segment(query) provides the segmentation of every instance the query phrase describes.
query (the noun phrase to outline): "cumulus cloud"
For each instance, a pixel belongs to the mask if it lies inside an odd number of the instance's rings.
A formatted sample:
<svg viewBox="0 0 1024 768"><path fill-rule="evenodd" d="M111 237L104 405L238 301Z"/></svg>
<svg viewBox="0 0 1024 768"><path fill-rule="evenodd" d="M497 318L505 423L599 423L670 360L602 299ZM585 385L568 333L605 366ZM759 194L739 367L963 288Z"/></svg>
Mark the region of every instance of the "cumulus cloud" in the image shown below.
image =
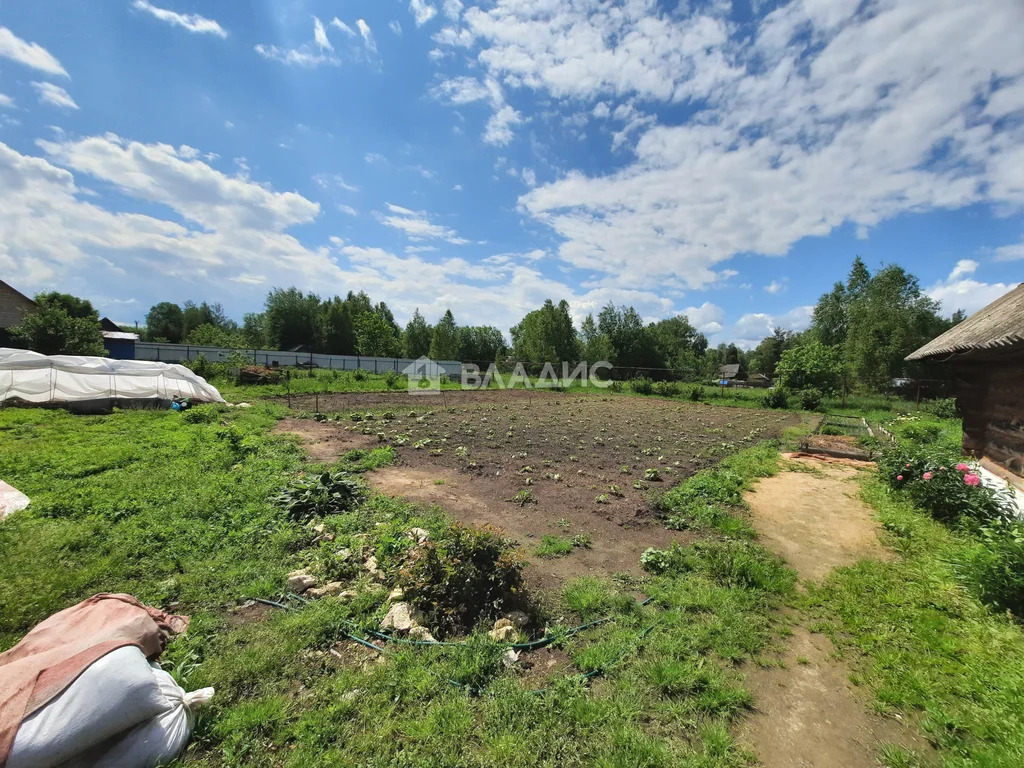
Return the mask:
<svg viewBox="0 0 1024 768"><path fill-rule="evenodd" d="M722 308L710 302L705 302L698 307L688 307L683 311L692 325L699 331L707 335L717 334L723 329L724 312Z"/></svg>
<svg viewBox="0 0 1024 768"><path fill-rule="evenodd" d="M223 38L227 38L227 33L219 23L213 20L197 14L182 14L154 6L146 0L134 0L133 7L137 10L143 11L164 22L184 29L192 33L211 34Z"/></svg>
<svg viewBox="0 0 1024 768"><path fill-rule="evenodd" d="M786 284L777 280L773 280L768 284L764 286L763 290L770 294L777 294L786 290Z"/></svg>
<svg viewBox="0 0 1024 768"><path fill-rule="evenodd" d="M410 0L409 9L414 18L416 25L421 26L429 21L437 14L437 9L423 0Z"/></svg>
<svg viewBox="0 0 1024 768"><path fill-rule="evenodd" d="M32 84L38 94L40 102L61 108L78 110L78 105L66 90L52 83L33 81Z"/></svg>
<svg viewBox="0 0 1024 768"><path fill-rule="evenodd" d="M0 92L0 108L13 108L15 104L14 100L9 96Z"/></svg>
<svg viewBox="0 0 1024 768"><path fill-rule="evenodd" d="M1024 28L1024 5L996 0L912 0L872 3L791 0L741 30L729 17L729 4L713 3L668 10L652 0L610 5L588 2L554 3L541 0L496 0L490 6L466 8L448 46L462 33L473 39L466 60L482 68L481 82L494 80L510 91L527 88L541 98L571 100L587 107L596 118L620 120L611 146L634 151L635 160L611 173L569 173L520 197L521 211L550 227L564 241L557 254L573 266L618 275L633 286L653 275L678 275L692 289L704 288L721 281L721 263L740 253L783 255L802 237L825 235L847 223L861 233L898 214L990 203L1010 212L1024 209L1024 178L1014 169L1024 167L1024 121L1004 118L1024 112L1024 51L1006 30ZM686 107L687 120L658 116L656 105ZM509 136L496 122L494 138Z"/></svg>
<svg viewBox="0 0 1024 768"><path fill-rule="evenodd" d="M1024 259L1024 238L1020 242L1001 246L995 249L995 257L997 261L1008 261Z"/></svg>
<svg viewBox="0 0 1024 768"><path fill-rule="evenodd" d="M747 349L755 347L767 336L771 335L776 327L792 331L802 331L810 326L814 307L809 305L796 307L780 315L774 315L766 313L745 313L727 331L721 332L715 341L727 341Z"/></svg>
<svg viewBox="0 0 1024 768"><path fill-rule="evenodd" d="M937 282L925 291L928 295L940 303L943 312L948 315L961 309L970 315L1016 287L1016 284L996 283L985 283L973 278L980 265L978 261L964 259L958 261L946 279Z"/></svg>
<svg viewBox="0 0 1024 768"><path fill-rule="evenodd" d="M18 37L7 27L0 26L0 56L45 73L56 76L69 76L66 71L57 59L48 51L37 43L30 43Z"/></svg>
<svg viewBox="0 0 1024 768"><path fill-rule="evenodd" d="M465 244L470 241L458 236L456 231L443 225L432 223L427 212L413 210L386 202L387 213L378 212L377 218L384 225L403 232L410 239L416 241L428 239L439 239L455 245Z"/></svg>
<svg viewBox="0 0 1024 768"><path fill-rule="evenodd" d="M485 126L482 138L485 143L500 146L507 145L514 136L512 127L525 121L522 114L507 104L500 84L491 78L482 81L470 76L461 76L442 81L432 89L432 95L437 99L456 106L481 101L488 102L493 111Z"/></svg>

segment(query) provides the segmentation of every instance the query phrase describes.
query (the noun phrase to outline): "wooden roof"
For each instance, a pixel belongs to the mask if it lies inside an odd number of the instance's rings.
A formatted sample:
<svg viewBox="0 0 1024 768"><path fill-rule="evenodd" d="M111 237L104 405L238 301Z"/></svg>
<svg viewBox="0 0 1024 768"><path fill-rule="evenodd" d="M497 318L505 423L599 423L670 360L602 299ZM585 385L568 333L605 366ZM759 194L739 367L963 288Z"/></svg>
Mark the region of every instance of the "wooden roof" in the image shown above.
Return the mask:
<svg viewBox="0 0 1024 768"><path fill-rule="evenodd" d="M954 355L976 355L980 353L996 353L1024 347L1024 282L1017 287L906 357L908 361L944 358Z"/></svg>
<svg viewBox="0 0 1024 768"><path fill-rule="evenodd" d="M720 378L728 379L733 378L738 374L740 366L739 364L721 364L719 370L719 374Z"/></svg>

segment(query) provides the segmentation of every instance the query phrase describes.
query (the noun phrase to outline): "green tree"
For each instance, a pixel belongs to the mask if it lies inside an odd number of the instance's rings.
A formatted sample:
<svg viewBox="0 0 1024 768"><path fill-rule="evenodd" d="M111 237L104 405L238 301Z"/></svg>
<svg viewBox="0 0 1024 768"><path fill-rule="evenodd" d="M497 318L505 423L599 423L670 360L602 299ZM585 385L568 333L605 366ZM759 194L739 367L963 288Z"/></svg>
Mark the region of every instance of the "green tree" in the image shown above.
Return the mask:
<svg viewBox="0 0 1024 768"><path fill-rule="evenodd" d="M286 289L275 288L268 294L265 304L266 328L267 338L272 348L283 350L293 349L299 346L306 346L313 349L319 348L322 324L321 323L320 300L316 294L306 294L294 287Z"/></svg>
<svg viewBox="0 0 1024 768"><path fill-rule="evenodd" d="M616 365L628 367L653 368L664 367L664 361L660 358L650 329L644 325L641 317L634 307L616 307L610 302L598 314L598 330L610 340L614 353L612 360Z"/></svg>
<svg viewBox="0 0 1024 768"><path fill-rule="evenodd" d="M192 330L202 325L212 325L227 330L233 330L237 328L236 324L228 319L220 303L209 304L205 301L198 305L191 301L186 301L182 313L182 338L187 338Z"/></svg>
<svg viewBox="0 0 1024 768"><path fill-rule="evenodd" d="M237 330L227 330L216 325L208 323L191 330L184 343L197 346L208 346L235 349L248 347L244 334Z"/></svg>
<svg viewBox="0 0 1024 768"><path fill-rule="evenodd" d="M815 389L827 394L836 392L840 388L842 373L842 365L840 348L835 346L826 346L815 338L800 345L791 348L783 352L777 365L778 385L786 389L794 390Z"/></svg>
<svg viewBox="0 0 1024 768"><path fill-rule="evenodd" d="M493 362L506 351L507 347L504 337L500 330L491 326L459 326L458 331L458 341L459 351L457 358L461 360L482 363L488 363Z"/></svg>
<svg viewBox="0 0 1024 768"><path fill-rule="evenodd" d="M323 317L323 352L330 354L353 355L357 353L357 337L355 324L350 303L336 296L322 305Z"/></svg>
<svg viewBox="0 0 1024 768"><path fill-rule="evenodd" d="M106 356L98 314L89 301L66 294L52 292L36 295L37 311L26 316L20 325L10 329L12 336L31 350L47 355L73 355Z"/></svg>
<svg viewBox="0 0 1024 768"><path fill-rule="evenodd" d="M362 314L356 322L357 346L359 355L375 357L397 357L401 352L401 343L393 325L389 324L382 315L374 311L370 311Z"/></svg>
<svg viewBox="0 0 1024 768"><path fill-rule="evenodd" d="M243 323L241 331L245 340L245 346L252 348L264 348L269 346L267 334L267 319L265 313L246 313L243 318Z"/></svg>
<svg viewBox="0 0 1024 768"><path fill-rule="evenodd" d="M405 355L409 358L418 358L429 354L433 330L416 308L405 330Z"/></svg>
<svg viewBox="0 0 1024 768"><path fill-rule="evenodd" d="M455 360L460 354L459 343L458 327L450 310L447 310L434 328L430 344L429 355L433 360Z"/></svg>
<svg viewBox="0 0 1024 768"><path fill-rule="evenodd" d="M580 354L579 343L569 310L568 304L564 299L556 305L549 298L540 309L530 312L515 326L511 329L513 356L519 360L538 363L545 362L557 363L578 361Z"/></svg>
<svg viewBox="0 0 1024 768"><path fill-rule="evenodd" d="M706 337L694 328L685 315L679 315L648 325L647 332L650 342L646 346L651 364L647 367L666 367L694 372L699 371L701 359L708 345Z"/></svg>
<svg viewBox="0 0 1024 768"><path fill-rule="evenodd" d="M795 344L795 335L790 331L775 327L771 335L762 340L758 346L751 352L749 364L752 372L758 372L774 378L778 363L783 353Z"/></svg>
<svg viewBox="0 0 1024 768"><path fill-rule="evenodd" d="M158 341L162 340L172 343L180 343L184 336L184 316L181 307L175 303L167 302L161 302L151 307L146 316L146 339L152 341Z"/></svg>

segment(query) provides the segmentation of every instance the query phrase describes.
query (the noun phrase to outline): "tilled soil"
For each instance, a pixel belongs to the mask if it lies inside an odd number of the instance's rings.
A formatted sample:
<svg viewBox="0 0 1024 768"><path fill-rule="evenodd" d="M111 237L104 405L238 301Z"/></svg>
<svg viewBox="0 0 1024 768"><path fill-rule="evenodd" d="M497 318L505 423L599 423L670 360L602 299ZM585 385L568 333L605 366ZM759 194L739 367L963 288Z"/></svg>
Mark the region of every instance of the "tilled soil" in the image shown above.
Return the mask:
<svg viewBox="0 0 1024 768"><path fill-rule="evenodd" d="M609 397L512 390L478 392L447 392L444 397L381 393L358 393L320 397L320 412L335 414L336 421L285 419L278 429L299 434L313 459L328 462L351 448L366 448L385 443L395 446L401 463L372 473L368 479L378 490L418 502L439 505L462 523L495 526L520 543L528 558L527 578L533 587L554 587L578 575L611 575L617 572L639 573L639 555L648 547L663 547L686 536L665 530L651 503L653 497L703 467L714 465L722 456L767 438L800 421L796 414L719 407L657 398ZM570 538L582 533L590 538L590 548L578 547L562 558L540 558L533 552L544 534Z"/></svg>

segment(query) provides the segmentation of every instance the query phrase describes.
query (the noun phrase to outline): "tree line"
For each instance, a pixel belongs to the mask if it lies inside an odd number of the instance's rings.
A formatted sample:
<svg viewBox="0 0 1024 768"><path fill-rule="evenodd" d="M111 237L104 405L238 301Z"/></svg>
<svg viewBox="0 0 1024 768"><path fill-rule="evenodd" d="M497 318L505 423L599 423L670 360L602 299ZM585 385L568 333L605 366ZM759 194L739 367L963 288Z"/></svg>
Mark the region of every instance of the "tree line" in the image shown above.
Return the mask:
<svg viewBox="0 0 1024 768"><path fill-rule="evenodd" d="M815 305L809 329L799 332L776 328L749 352L731 344L711 345L683 314L646 324L635 307L607 305L596 314L587 314L576 328L567 302L547 300L512 327L510 344L499 329L488 325L458 325L450 309L432 326L417 309L403 328L384 301L374 303L364 291L326 299L294 288L275 288L266 295L262 312L244 314L241 325L229 318L219 303L159 302L148 311L142 335L145 340L242 349L260 348L351 355L416 358L426 355L434 359L479 363L516 361L563 363L610 361L621 375L696 379L716 376L722 364L739 364L739 380L757 372L778 380L788 389L834 392L840 389L883 390L898 376L921 377L919 365L905 363L904 356L963 319L961 311L946 319L939 313L939 305L921 291L918 279L897 265L887 265L872 273L857 256L845 281L837 282ZM11 332L24 346L48 354L103 354L97 312L87 300L53 292L36 296L39 309Z"/></svg>

